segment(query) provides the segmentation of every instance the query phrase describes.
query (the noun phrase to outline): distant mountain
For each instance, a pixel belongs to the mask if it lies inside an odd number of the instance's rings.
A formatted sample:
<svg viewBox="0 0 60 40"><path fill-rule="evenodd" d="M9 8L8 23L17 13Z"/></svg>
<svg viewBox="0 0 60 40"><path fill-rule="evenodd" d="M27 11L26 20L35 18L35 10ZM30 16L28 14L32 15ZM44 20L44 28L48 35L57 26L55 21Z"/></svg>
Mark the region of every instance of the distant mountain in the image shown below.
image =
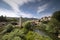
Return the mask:
<svg viewBox="0 0 60 40"><path fill-rule="evenodd" d="M39 20L36 18L23 18L22 16L22 22L34 20ZM18 20L19 22L19 18L17 17L7 17L7 19L13 19L14 18Z"/></svg>
<svg viewBox="0 0 60 40"><path fill-rule="evenodd" d="M22 20L23 22L28 21L35 20L39 20L36 18L22 18Z"/></svg>

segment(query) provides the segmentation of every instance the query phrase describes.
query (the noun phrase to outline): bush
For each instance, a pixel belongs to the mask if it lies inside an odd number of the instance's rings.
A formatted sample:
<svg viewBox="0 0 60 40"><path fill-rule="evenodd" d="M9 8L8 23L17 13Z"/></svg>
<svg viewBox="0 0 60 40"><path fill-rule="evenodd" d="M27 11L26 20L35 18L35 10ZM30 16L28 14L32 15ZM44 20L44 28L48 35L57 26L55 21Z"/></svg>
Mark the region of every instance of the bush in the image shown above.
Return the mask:
<svg viewBox="0 0 60 40"><path fill-rule="evenodd" d="M26 40L53 40L51 38L47 37L45 37L35 32L31 31L29 31L26 36Z"/></svg>
<svg viewBox="0 0 60 40"><path fill-rule="evenodd" d="M21 40L21 38L19 37L15 37L11 40Z"/></svg>
<svg viewBox="0 0 60 40"><path fill-rule="evenodd" d="M28 30L33 30L35 26L36 25L33 25L31 21L28 21L24 23L23 26L25 28Z"/></svg>
<svg viewBox="0 0 60 40"><path fill-rule="evenodd" d="M8 35L4 35L2 39L3 40L8 40Z"/></svg>
<svg viewBox="0 0 60 40"><path fill-rule="evenodd" d="M8 33L12 31L14 29L12 25L10 24L8 24L1 33L2 34Z"/></svg>
<svg viewBox="0 0 60 40"><path fill-rule="evenodd" d="M6 34L1 38L4 40L18 40L25 39L25 30L27 29L22 28L24 29L16 29L15 27L15 29L10 32L11 33Z"/></svg>

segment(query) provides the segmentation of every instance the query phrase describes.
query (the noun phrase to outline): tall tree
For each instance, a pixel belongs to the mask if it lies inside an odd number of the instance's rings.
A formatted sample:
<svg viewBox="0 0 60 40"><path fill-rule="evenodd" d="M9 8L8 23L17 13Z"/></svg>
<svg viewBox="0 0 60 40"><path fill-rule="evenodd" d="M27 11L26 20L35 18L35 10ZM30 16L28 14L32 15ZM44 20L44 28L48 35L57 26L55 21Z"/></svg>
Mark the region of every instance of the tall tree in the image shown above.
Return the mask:
<svg viewBox="0 0 60 40"><path fill-rule="evenodd" d="M56 19L60 22L60 11L57 11L53 13L52 17Z"/></svg>
<svg viewBox="0 0 60 40"><path fill-rule="evenodd" d="M5 18L2 14L0 17L0 22L6 22L7 20L5 15Z"/></svg>

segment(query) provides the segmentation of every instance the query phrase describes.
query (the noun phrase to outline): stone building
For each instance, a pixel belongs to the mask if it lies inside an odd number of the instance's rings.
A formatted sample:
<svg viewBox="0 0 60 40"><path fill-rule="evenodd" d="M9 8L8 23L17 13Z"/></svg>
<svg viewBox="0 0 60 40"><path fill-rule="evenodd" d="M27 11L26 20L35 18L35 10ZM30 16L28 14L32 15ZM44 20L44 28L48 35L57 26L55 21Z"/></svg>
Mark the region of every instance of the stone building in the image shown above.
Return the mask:
<svg viewBox="0 0 60 40"><path fill-rule="evenodd" d="M47 16L49 17L43 17L39 20L42 21L50 21L51 17L52 16Z"/></svg>

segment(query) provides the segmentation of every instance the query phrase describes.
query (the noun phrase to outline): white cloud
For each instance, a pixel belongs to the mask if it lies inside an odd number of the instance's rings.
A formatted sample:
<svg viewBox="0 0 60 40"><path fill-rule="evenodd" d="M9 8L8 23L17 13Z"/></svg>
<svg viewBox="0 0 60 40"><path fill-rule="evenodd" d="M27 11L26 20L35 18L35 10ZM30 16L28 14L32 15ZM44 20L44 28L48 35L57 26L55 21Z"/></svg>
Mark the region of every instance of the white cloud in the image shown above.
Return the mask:
<svg viewBox="0 0 60 40"><path fill-rule="evenodd" d="M16 15L18 16L27 17L31 18L29 17L33 17L33 15L32 14L23 12L19 9L21 5L22 6L24 3L33 2L35 0L2 0L12 7L13 11L11 14L15 14L13 16L17 16ZM6 15L7 13L10 17L11 15L8 14L10 12L6 13Z"/></svg>
<svg viewBox="0 0 60 40"><path fill-rule="evenodd" d="M37 9L37 13L39 13L45 11L46 8L47 10L48 4L44 4L44 5L38 7Z"/></svg>
<svg viewBox="0 0 60 40"><path fill-rule="evenodd" d="M4 9L0 9L0 16L3 15L3 16L12 17L18 17L14 12Z"/></svg>
<svg viewBox="0 0 60 40"><path fill-rule="evenodd" d="M51 16L50 12L48 15L48 13L43 15L40 17L44 17L47 16L45 17Z"/></svg>
<svg viewBox="0 0 60 40"><path fill-rule="evenodd" d="M4 9L0 9L0 16L3 15L3 16L12 17L21 17L16 14L18 13L8 10ZM22 17L26 17L30 18L34 16L31 14L24 13L20 13L20 14Z"/></svg>
<svg viewBox="0 0 60 40"><path fill-rule="evenodd" d="M20 12L19 7L23 5L25 3L32 2L32 0L2 0L5 2L10 5L15 12Z"/></svg>
<svg viewBox="0 0 60 40"><path fill-rule="evenodd" d="M18 15L17 13L18 17L19 15L23 17L27 17L30 18L35 17L30 13L18 12L21 14Z"/></svg>

